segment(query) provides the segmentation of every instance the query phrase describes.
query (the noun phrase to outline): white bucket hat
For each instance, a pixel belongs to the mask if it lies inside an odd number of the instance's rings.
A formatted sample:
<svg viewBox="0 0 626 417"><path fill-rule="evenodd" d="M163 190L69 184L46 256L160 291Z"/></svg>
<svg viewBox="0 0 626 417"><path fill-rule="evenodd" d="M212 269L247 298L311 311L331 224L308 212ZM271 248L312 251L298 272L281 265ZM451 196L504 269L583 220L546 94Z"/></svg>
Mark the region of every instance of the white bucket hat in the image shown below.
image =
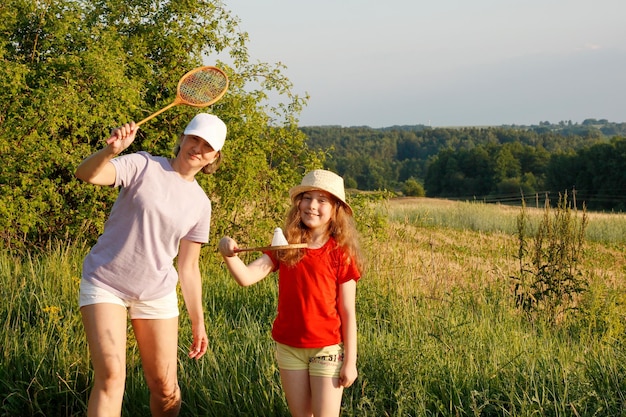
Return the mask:
<svg viewBox="0 0 626 417"><path fill-rule="evenodd" d="M224 122L215 115L204 113L199 113L188 124L183 133L186 135L195 135L205 140L216 151L220 151L224 144L226 138L227 128Z"/></svg>
<svg viewBox="0 0 626 417"><path fill-rule="evenodd" d="M320 169L311 171L304 176L300 185L294 187L289 190L289 194L292 201L300 194L308 191L317 190L326 191L338 199L346 208L349 214L353 214L352 208L350 206L346 201L345 195L344 182L342 177L330 171Z"/></svg>

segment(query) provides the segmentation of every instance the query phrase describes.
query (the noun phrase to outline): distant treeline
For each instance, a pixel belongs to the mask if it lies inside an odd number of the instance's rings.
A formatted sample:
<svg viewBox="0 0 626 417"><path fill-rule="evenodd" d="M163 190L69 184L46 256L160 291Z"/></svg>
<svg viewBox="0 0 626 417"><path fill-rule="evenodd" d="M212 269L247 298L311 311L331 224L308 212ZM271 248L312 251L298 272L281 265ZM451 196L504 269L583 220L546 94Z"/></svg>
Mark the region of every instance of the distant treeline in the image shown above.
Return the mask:
<svg viewBox="0 0 626 417"><path fill-rule="evenodd" d="M347 187L362 190L391 190L402 194L508 203L519 203L522 197L543 202L546 195L555 197L566 192L580 206L584 202L589 209L626 211L626 123L613 123L606 120L586 119L581 125L568 121L555 124L544 122L530 126L509 125L496 127L433 128L422 125L380 128L327 126L301 127L302 131L307 135L309 148L327 152L325 166L343 175Z"/></svg>

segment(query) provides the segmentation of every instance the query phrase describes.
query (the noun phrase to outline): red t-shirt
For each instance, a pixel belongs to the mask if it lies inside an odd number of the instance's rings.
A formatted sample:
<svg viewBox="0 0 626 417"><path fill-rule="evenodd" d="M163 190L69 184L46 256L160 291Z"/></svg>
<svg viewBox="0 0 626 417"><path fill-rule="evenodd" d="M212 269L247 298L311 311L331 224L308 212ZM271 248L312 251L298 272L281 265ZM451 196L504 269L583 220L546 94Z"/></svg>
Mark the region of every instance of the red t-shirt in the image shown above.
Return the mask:
<svg viewBox="0 0 626 417"><path fill-rule="evenodd" d="M359 281L360 273L354 262L347 263L343 261L344 251L336 245L336 241L332 238L320 249L304 249L307 253L294 267L279 264L271 251L267 252L279 273L278 313L272 328L272 336L275 341L290 346L300 348L319 348L342 342L341 323L338 308L339 285L350 280Z"/></svg>

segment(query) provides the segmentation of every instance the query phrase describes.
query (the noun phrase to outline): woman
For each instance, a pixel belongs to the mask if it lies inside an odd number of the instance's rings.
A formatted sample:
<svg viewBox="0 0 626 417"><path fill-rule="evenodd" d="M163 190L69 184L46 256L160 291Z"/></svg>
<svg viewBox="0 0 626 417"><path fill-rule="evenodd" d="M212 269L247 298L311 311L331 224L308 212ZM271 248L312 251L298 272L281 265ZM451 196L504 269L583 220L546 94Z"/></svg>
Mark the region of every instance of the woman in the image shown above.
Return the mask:
<svg viewBox="0 0 626 417"><path fill-rule="evenodd" d="M153 416L177 416L182 403L177 377L178 306L176 288L178 280L192 324L193 341L189 353L190 358L198 359L206 353L208 341L201 300L201 278L199 264L201 244L208 242L212 203L195 180L196 173L214 173L221 163L221 150L226 137L226 126L217 116L201 113L194 117L180 137L173 160L141 152L119 156L135 139L138 128L133 121L113 130L104 147L84 160L76 170L76 177L91 184L121 188L101 236L84 261L80 290L80 308L94 370L94 382L88 405L88 416L119 416L121 412L126 373L127 316L129 316L139 349L144 373L150 393L150 408Z"/></svg>

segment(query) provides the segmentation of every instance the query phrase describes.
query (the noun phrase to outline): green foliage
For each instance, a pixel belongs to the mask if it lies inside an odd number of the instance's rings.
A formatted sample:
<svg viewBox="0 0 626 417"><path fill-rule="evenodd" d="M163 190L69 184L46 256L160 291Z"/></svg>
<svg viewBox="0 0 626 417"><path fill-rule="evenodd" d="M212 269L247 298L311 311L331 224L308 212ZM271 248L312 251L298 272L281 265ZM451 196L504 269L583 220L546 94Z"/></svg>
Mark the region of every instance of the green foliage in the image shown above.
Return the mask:
<svg viewBox="0 0 626 417"><path fill-rule="evenodd" d="M82 159L101 147L110 128L130 120L139 120L174 101L178 81L185 72L208 62L223 67L231 81L229 91L221 101L205 111L217 114L228 124L229 132L224 151L226 162L214 177L199 179L215 203L214 231L234 230L240 234L248 234L254 226L274 225L283 215L287 188L298 182L304 171L322 165L322 154L310 151L305 144L305 137L297 128L297 117L307 99L291 93L292 84L281 72L283 66L250 62L246 46L247 33L239 31L238 22L219 1L173 0L156 4L145 0L102 0L91 2L68 0L33 2L29 0L7 0L0 5L0 70L4 75L0 83L0 152L4 156L0 174L0 247L12 250L43 246L51 239L95 239L100 232L117 191L90 186L75 180L73 172ZM132 150L143 149L153 154L169 156L179 133L199 109L178 106L143 125ZM274 106L268 104L269 93L282 97L282 102ZM228 56L230 64L219 61L220 56Z"/></svg>
<svg viewBox="0 0 626 417"><path fill-rule="evenodd" d="M576 192L575 198L579 201L587 201L591 199L595 208L618 210L622 211L626 210L626 199L624 199L624 191L626 187L626 138L613 138L610 142L586 147L574 154L570 154L554 156L548 167L547 186L551 189L575 186Z"/></svg>
<svg viewBox="0 0 626 417"><path fill-rule="evenodd" d="M425 197L425 191L421 183L416 180L415 178L411 177L405 181L402 191L405 196L414 197Z"/></svg>
<svg viewBox="0 0 626 417"><path fill-rule="evenodd" d="M587 208L623 210L626 203L622 190L626 187L625 171L626 123L612 124L605 121L603 126L611 125L624 136L611 139L589 124L582 127L574 124L551 125L546 122L539 127L515 126L476 128L429 128L422 126L398 126L380 129L364 127L345 127L329 126L300 128L308 137L307 143L313 148L329 153L324 165L350 180L351 186L363 190L383 190L402 191L408 179L413 178L423 183L426 193L430 197L477 199L491 202L520 203L523 194L529 197L547 192L557 194L559 190L576 188L578 201L587 203Z"/></svg>
<svg viewBox="0 0 626 417"><path fill-rule="evenodd" d="M383 191L379 192L354 192L349 194L349 202L354 212L355 221L362 238L366 240L379 239L382 235L388 225L388 214L385 207L385 203L391 198L391 193Z"/></svg>
<svg viewBox="0 0 626 417"><path fill-rule="evenodd" d="M532 239L532 246L529 241L527 216L523 206L518 218L518 243L519 275L514 277L514 293L517 306L532 318L541 318L552 324L563 321L571 310L575 308L580 296L587 290L588 283L578 266L583 254L584 237L588 219L584 208L580 221L572 210L566 192L559 200L555 211L551 210L547 200L543 217Z"/></svg>

